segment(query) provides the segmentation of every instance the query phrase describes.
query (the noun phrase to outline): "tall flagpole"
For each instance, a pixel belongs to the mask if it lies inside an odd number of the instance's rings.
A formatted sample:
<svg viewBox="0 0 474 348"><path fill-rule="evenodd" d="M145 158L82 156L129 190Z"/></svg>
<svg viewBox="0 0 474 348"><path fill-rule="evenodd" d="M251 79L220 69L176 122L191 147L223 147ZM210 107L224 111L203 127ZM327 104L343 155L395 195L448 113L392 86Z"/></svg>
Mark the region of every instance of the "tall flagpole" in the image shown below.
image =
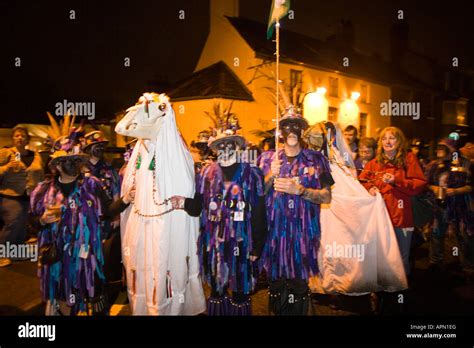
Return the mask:
<svg viewBox="0 0 474 348"><path fill-rule="evenodd" d="M275 142L275 157L277 161L280 158L278 153L279 149L279 135L280 131L279 120L280 116L279 111L279 64L280 56L279 47L280 39L279 35L280 23L277 17L276 24L276 79L276 119Z"/></svg>

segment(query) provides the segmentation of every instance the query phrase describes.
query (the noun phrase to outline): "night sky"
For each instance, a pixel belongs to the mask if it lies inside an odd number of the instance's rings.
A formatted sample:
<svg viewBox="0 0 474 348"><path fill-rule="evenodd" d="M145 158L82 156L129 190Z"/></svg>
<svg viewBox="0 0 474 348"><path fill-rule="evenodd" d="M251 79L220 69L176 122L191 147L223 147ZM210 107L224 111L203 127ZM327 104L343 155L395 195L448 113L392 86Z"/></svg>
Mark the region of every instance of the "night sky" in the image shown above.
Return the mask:
<svg viewBox="0 0 474 348"><path fill-rule="evenodd" d="M124 2L114 1L2 1L0 5L1 19L0 94L2 100L0 126L12 126L20 122L47 123L45 111L54 111L56 103L61 101L96 102L97 120L110 119L115 113L133 104L142 92L150 90L152 86L174 83L193 72L209 30L209 0L137 1ZM282 26L323 40L333 32L336 21L349 18L354 24L357 49L367 54L378 54L389 59L389 31L399 9L403 9L410 28L410 46L419 52L431 57L443 65L447 65L453 56L459 57L461 68L474 70L474 31L471 27L474 16L474 1L426 1L402 0L392 1L358 0L292 0L295 20L284 19ZM272 0L240 0L240 16L266 23ZM69 20L69 10L76 10L76 20ZM131 67L124 67L124 57L130 57ZM178 19L179 10L185 10L185 20ZM14 67L15 57L20 57L22 66Z"/></svg>

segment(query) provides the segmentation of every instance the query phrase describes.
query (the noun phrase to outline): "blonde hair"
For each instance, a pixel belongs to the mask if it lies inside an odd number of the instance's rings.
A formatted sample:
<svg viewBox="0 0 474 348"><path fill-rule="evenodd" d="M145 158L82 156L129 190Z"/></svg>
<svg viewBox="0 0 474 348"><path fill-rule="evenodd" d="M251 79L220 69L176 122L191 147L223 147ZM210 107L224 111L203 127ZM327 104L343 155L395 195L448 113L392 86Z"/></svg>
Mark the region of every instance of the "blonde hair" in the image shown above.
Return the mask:
<svg viewBox="0 0 474 348"><path fill-rule="evenodd" d="M377 162L385 164L385 163L390 162L397 166L405 166L405 161L407 153L407 144L406 139L403 133L399 128L390 126L385 128L380 132L380 136L378 142L376 157ZM384 152L382 143L382 139L387 132L391 132L397 140L397 145L395 157L391 160L386 156Z"/></svg>

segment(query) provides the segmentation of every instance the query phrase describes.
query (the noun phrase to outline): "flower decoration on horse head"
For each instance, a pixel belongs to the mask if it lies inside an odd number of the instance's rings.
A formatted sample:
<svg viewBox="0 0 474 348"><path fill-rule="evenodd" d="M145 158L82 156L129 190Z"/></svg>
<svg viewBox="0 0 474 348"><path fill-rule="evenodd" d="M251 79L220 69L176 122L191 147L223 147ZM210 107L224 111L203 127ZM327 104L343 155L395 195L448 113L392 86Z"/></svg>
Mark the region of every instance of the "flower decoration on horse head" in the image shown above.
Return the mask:
<svg viewBox="0 0 474 348"><path fill-rule="evenodd" d="M158 109L163 112L165 111L169 102L169 98L165 95L163 94L159 95L155 93L144 93L139 99L138 105L139 104L143 104L145 108L145 112L149 115L149 106L152 102L158 104Z"/></svg>

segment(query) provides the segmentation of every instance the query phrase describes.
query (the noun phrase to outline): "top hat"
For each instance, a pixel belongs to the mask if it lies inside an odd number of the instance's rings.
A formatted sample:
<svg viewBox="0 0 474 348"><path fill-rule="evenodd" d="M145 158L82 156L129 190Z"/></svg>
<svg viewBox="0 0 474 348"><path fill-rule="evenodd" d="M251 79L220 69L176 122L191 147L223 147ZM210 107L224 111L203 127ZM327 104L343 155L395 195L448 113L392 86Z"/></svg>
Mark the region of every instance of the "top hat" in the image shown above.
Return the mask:
<svg viewBox="0 0 474 348"><path fill-rule="evenodd" d="M299 123L302 129L306 129L309 125L307 121L301 114L296 111L294 106L290 105L286 110L285 114L284 115L279 121L280 126L284 126L287 123L291 122L295 122Z"/></svg>

